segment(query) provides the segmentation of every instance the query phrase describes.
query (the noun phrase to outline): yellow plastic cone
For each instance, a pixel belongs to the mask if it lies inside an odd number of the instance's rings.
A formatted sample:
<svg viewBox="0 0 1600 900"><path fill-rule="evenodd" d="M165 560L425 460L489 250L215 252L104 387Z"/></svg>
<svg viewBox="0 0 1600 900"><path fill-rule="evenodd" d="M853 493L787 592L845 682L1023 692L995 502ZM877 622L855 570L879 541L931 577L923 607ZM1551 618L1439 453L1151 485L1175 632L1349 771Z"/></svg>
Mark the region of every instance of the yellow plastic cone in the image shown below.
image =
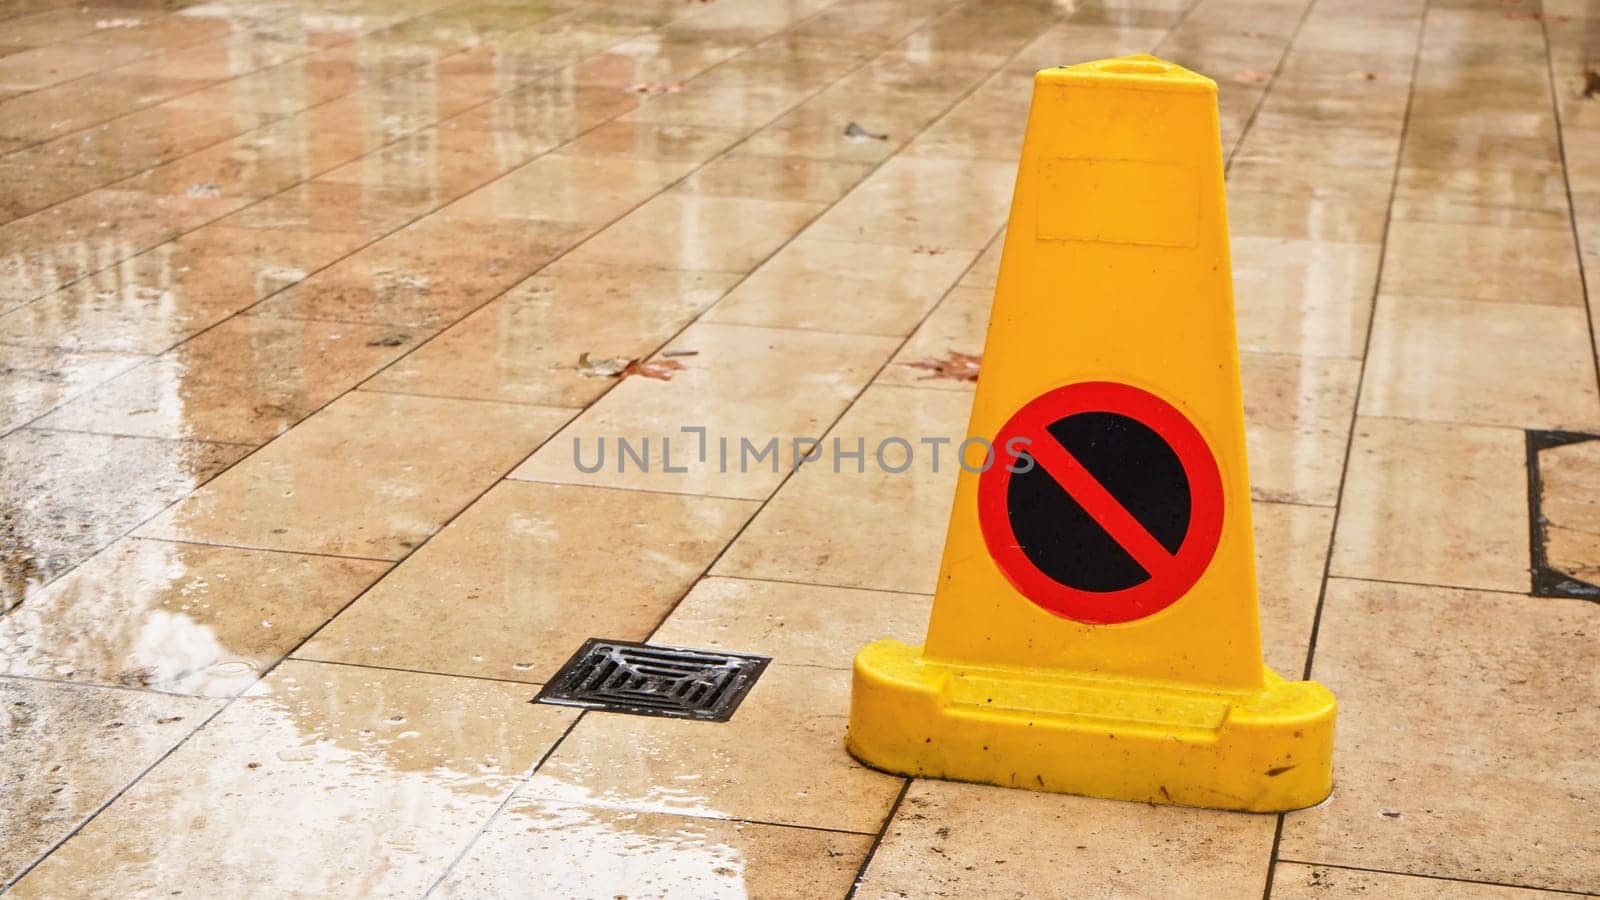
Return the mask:
<svg viewBox="0 0 1600 900"><path fill-rule="evenodd" d="M1114 798L1241 810L1278 811L1316 804L1330 793L1335 700L1321 684L1285 681L1262 665L1252 531L1215 88L1211 80L1151 56L1133 56L1041 71L1037 76L969 433L986 439L992 453L972 441L959 479L926 645L874 642L856 657L848 747L868 765L900 773Z"/></svg>

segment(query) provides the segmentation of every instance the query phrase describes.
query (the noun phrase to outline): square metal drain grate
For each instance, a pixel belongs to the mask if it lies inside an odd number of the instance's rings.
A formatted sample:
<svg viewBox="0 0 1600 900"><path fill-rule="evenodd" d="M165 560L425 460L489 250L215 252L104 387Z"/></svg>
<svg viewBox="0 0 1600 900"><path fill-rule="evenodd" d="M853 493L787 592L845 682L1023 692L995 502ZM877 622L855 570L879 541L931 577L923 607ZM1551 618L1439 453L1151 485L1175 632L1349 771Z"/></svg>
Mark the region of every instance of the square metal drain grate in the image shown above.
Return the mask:
<svg viewBox="0 0 1600 900"><path fill-rule="evenodd" d="M554 704L633 714L710 721L728 721L770 661L770 657L672 647L594 638L587 641L544 687L533 702Z"/></svg>

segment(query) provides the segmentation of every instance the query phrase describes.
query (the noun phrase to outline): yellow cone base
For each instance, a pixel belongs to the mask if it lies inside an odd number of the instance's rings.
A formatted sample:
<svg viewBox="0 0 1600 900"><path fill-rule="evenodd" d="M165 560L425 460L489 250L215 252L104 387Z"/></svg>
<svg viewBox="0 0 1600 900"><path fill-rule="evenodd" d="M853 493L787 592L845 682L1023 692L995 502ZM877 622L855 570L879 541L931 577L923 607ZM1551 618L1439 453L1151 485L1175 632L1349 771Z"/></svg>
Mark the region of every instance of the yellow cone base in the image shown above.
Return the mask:
<svg viewBox="0 0 1600 900"><path fill-rule="evenodd" d="M885 639L866 646L856 657L848 742L850 752L868 766L896 773L1127 800L1244 811L1275 812L1315 805L1331 793L1335 697L1315 682L1287 682L1267 669L1264 689L1258 693L1210 692L1168 683L1103 679L1044 670L955 666L924 659L920 648Z"/></svg>

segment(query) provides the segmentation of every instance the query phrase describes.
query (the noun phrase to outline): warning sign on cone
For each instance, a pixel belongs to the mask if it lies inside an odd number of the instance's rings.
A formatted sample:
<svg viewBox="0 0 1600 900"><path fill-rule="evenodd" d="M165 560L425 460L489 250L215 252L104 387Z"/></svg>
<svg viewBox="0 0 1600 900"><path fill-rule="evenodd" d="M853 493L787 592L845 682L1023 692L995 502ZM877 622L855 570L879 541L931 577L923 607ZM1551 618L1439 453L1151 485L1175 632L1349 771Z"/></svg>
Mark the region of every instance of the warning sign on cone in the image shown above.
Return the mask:
<svg viewBox="0 0 1600 900"><path fill-rule="evenodd" d="M884 640L865 647L856 658L849 738L851 752L868 764L895 772L1124 799L1257 811L1289 810L1320 802L1330 791L1335 699L1318 683L1284 681L1261 664L1253 542L1214 82L1153 57L1134 56L1041 71L1036 82L969 433L985 438L1000 458L961 472L927 639L921 648Z"/></svg>

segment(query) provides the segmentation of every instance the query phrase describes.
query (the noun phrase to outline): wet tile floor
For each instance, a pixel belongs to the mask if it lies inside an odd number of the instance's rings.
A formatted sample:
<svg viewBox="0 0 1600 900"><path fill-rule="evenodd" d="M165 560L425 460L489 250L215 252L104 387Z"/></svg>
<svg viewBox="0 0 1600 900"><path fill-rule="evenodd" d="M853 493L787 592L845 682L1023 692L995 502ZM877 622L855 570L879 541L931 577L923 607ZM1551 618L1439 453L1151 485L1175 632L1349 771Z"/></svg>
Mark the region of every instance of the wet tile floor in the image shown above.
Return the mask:
<svg viewBox="0 0 1600 900"><path fill-rule="evenodd" d="M0 891L20 897L204 896L1515 897L1600 890L1600 594L1534 588L1595 581L1600 560L1600 410L1591 308L1600 258L1600 9L1584 0L678 0L11 1L0 10ZM920 639L954 486L952 467L663 472L660 442L649 473L577 466L573 439L670 434L674 458L718 453L718 438L860 440L962 434L1034 69L1128 52L1156 52L1219 81L1268 663L1328 683L1342 700L1335 794L1318 808L1272 817L1157 807L894 777L858 766L842 749L852 652L876 636ZM771 655L773 662L728 724L619 716L526 701L591 636Z"/></svg>

